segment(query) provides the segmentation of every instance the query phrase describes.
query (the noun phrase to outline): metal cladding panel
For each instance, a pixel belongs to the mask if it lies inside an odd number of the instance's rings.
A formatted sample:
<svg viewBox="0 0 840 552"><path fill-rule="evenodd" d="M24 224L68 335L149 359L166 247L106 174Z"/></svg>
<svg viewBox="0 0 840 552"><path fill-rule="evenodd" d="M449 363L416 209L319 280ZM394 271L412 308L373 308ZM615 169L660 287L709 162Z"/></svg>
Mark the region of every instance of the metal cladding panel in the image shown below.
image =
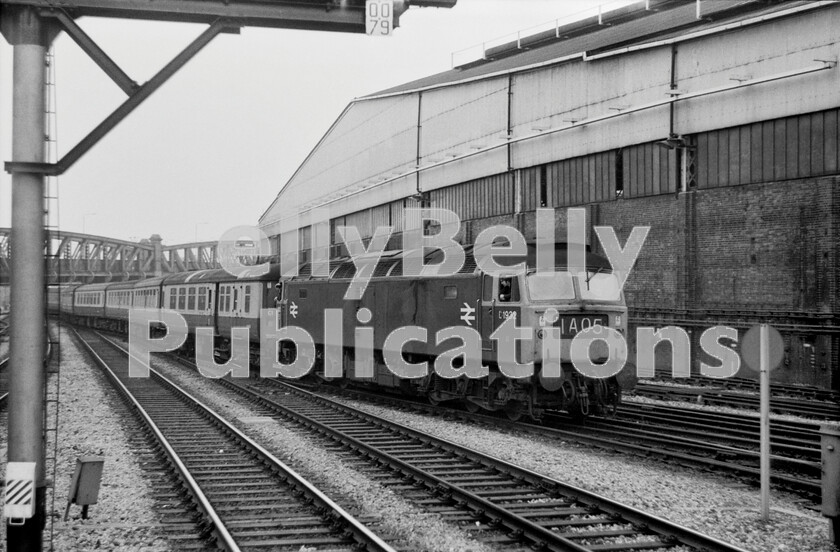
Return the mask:
<svg viewBox="0 0 840 552"><path fill-rule="evenodd" d="M507 135L508 99L508 77L502 77L423 93L421 103L420 152L420 166L427 166L461 155L473 153L477 150L503 143ZM498 150L476 155L423 171L420 175L420 188L425 191L501 172L507 169L506 152Z"/></svg>
<svg viewBox="0 0 840 552"><path fill-rule="evenodd" d="M432 168L422 173L420 179L420 188L424 191L429 191L471 180L475 180L487 176L506 172L508 168L508 155L506 147L501 147L479 155L456 161Z"/></svg>
<svg viewBox="0 0 840 552"><path fill-rule="evenodd" d="M709 188L833 174L837 172L839 155L837 145L840 141L839 108L756 123L696 134L697 184L699 188Z"/></svg>
<svg viewBox="0 0 840 552"><path fill-rule="evenodd" d="M384 204L371 208L371 230L374 231L377 227L390 226L390 204Z"/></svg>
<svg viewBox="0 0 840 552"><path fill-rule="evenodd" d="M365 210L350 214L345 217L345 226L350 227L355 227L358 231L360 236L364 238L372 236L373 232L371 214L371 209L363 209Z"/></svg>
<svg viewBox="0 0 840 552"><path fill-rule="evenodd" d="M615 149L644 141L655 141L667 137L669 130L669 106L661 106L641 112L629 114L621 117L574 128L567 131L541 136L512 145L512 164L514 168L525 168L568 158Z"/></svg>
<svg viewBox="0 0 840 552"><path fill-rule="evenodd" d="M471 146L485 146L505 139L507 129L508 77L501 77L423 93L421 103L421 164L433 162L448 154L461 154L469 152Z"/></svg>
<svg viewBox="0 0 840 552"><path fill-rule="evenodd" d="M632 108L665 100L670 81L670 47L661 47L629 54L587 61L574 61L514 76L511 111L513 138L538 135L513 144L513 167L521 168L633 144L661 139L668 135L669 111L667 105L632 113L620 114ZM574 123L605 116L614 116L609 119L572 128ZM569 129L551 133L546 131L565 127Z"/></svg>
<svg viewBox="0 0 840 552"><path fill-rule="evenodd" d="M738 31L695 40L680 44L677 59L678 88L686 93L701 91L821 65L820 60L838 60L840 56L840 34L840 4L835 8L821 10L742 29ZM782 79L678 102L676 110L676 132L686 134L828 109L840 106L840 69L836 66L832 69Z"/></svg>
<svg viewBox="0 0 840 552"><path fill-rule="evenodd" d="M432 206L448 209L457 213L464 220L489 217L512 213L514 209L514 179L512 173L505 173L436 190L431 196Z"/></svg>
<svg viewBox="0 0 840 552"><path fill-rule="evenodd" d="M331 202L323 206L329 209L331 219L360 211L369 208L374 205L400 200L416 192L416 181L414 175L407 177L399 178L389 182L377 185L372 185L367 189L336 201ZM297 225L285 226L284 219L279 218L261 225L261 229L268 235L272 236L287 232L287 228L295 228ZM284 217L296 217L296 213L291 205L284 202ZM281 250L284 246L285 241L281 241ZM278 210L277 216L281 216ZM291 218L286 221L291 222Z"/></svg>
<svg viewBox="0 0 840 552"><path fill-rule="evenodd" d="M265 228L305 205L326 203L339 193L348 193L375 184L378 179L393 177L413 169L416 163L417 143L416 129L418 96L414 94L368 101L355 102L350 105L327 133L283 189L271 209L263 218Z"/></svg>
<svg viewBox="0 0 840 552"><path fill-rule="evenodd" d="M394 232L402 232L404 229L404 211L409 205L409 203L416 203L411 200L399 200L389 203L391 224L394 228Z"/></svg>

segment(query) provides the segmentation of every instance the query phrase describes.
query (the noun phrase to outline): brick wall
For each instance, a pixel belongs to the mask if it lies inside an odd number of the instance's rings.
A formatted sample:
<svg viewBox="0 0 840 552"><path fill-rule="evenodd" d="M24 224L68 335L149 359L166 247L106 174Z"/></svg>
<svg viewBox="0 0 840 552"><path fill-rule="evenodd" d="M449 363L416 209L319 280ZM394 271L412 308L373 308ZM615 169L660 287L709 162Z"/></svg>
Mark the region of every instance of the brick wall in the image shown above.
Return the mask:
<svg viewBox="0 0 840 552"><path fill-rule="evenodd" d="M820 324L820 315L837 315L840 290L840 176L801 179L699 190L692 192L620 200L591 206L591 223L614 227L622 244L634 226L651 226L648 238L625 288L628 306L643 313L635 318L638 325L658 327L672 323L688 328L692 338L693 366L699 366L698 339L702 330L717 323L735 326L742 330L764 320L782 329L786 345L785 361L773 375L774 381L815 385L840 389L840 336L817 329L802 331L791 327L800 324ZM657 349L658 366L670 370L670 351L666 345ZM743 368L741 376L756 377Z"/></svg>

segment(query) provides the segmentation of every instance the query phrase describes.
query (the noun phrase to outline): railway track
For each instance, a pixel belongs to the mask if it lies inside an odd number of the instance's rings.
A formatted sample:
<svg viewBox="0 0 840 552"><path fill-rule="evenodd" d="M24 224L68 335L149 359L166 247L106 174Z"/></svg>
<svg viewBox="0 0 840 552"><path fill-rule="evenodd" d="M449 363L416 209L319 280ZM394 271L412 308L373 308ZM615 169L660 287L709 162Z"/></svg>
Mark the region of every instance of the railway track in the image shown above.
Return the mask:
<svg viewBox="0 0 840 552"><path fill-rule="evenodd" d="M149 378L128 378L128 351L100 334L89 331L77 332L78 338L94 359L104 370L121 394L131 402L169 457L169 463L190 493L192 502L200 514L204 535L219 548L227 550L299 550L311 547L347 550L394 551L389 546L318 490L253 441L187 393L153 370ZM191 516L190 512L182 512L180 516Z"/></svg>
<svg viewBox="0 0 840 552"><path fill-rule="evenodd" d="M757 410L759 406L759 396L745 391L736 391L709 386L687 387L664 385L639 382L633 392L639 396L664 400L683 401L697 401L707 405L741 408ZM810 417L827 420L840 420L840 404L832 400L813 400L775 395L771 397L770 410L776 413Z"/></svg>
<svg viewBox="0 0 840 552"><path fill-rule="evenodd" d="M579 443L603 449L631 454L647 458L654 457L683 466L721 474L735 475L753 484L759 484L758 427L756 418L683 409L623 403L615 418L590 417L582 425L561 414L549 414L542 425L511 421L495 416L470 413L464 410L372 393L356 389L344 390L325 388L326 392L434 414L444 413L466 421L479 422L554 439ZM777 488L795 493L817 504L821 496L818 425L792 422L774 422L771 429L772 466L771 483Z"/></svg>
<svg viewBox="0 0 840 552"><path fill-rule="evenodd" d="M518 549L525 546L543 550L567 550L578 551L681 550L734 551L738 548L597 495L477 452L348 407L288 384L272 380L231 380L226 378L217 381L253 403L255 411L284 418L325 436L362 464L386 467L401 489L423 490L419 503L428 510L439 512L451 520L466 524L475 539L492 542L493 546ZM191 364L179 358L180 363Z"/></svg>
<svg viewBox="0 0 840 552"><path fill-rule="evenodd" d="M809 385L800 385L777 383L771 383L771 395L782 397L794 397L820 401L829 401L840 402L840 393L831 390ZM728 390L739 390L759 393L759 381L743 377L715 378L699 375L694 375L688 378L680 378L678 383L696 386L708 386ZM671 380L671 375L657 371L657 375L654 381L666 381Z"/></svg>

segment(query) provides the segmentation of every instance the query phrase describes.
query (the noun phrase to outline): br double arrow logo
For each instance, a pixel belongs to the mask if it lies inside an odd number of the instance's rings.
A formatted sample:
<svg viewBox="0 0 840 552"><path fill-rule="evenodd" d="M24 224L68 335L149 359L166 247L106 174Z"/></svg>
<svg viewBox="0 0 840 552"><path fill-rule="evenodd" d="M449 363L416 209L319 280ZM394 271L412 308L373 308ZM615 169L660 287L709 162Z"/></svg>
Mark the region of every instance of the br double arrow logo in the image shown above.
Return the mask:
<svg viewBox="0 0 840 552"><path fill-rule="evenodd" d="M460 310L462 314L460 318L463 322L465 322L468 326L472 326L472 322L475 320L475 308L470 306L468 303L464 302Z"/></svg>

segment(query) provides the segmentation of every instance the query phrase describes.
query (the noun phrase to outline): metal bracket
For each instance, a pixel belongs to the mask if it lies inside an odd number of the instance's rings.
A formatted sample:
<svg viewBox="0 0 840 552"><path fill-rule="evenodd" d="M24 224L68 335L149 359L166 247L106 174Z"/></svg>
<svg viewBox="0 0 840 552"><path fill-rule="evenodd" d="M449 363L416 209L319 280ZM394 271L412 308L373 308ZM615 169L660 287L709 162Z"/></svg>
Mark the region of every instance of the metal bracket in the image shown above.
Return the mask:
<svg viewBox="0 0 840 552"><path fill-rule="evenodd" d="M171 77L215 37L222 33L239 34L240 25L222 20L217 20L147 82L139 87L63 12L49 12L48 14L58 19L68 33L97 64L129 95L128 99L115 110L56 163L6 162L4 166L8 173L35 173L50 176L61 175L128 115Z"/></svg>
<svg viewBox="0 0 840 552"><path fill-rule="evenodd" d="M64 10L43 10L40 15L44 17L52 17L57 19L63 29L82 49L127 95L131 96L139 86L137 82L132 80L75 22Z"/></svg>

